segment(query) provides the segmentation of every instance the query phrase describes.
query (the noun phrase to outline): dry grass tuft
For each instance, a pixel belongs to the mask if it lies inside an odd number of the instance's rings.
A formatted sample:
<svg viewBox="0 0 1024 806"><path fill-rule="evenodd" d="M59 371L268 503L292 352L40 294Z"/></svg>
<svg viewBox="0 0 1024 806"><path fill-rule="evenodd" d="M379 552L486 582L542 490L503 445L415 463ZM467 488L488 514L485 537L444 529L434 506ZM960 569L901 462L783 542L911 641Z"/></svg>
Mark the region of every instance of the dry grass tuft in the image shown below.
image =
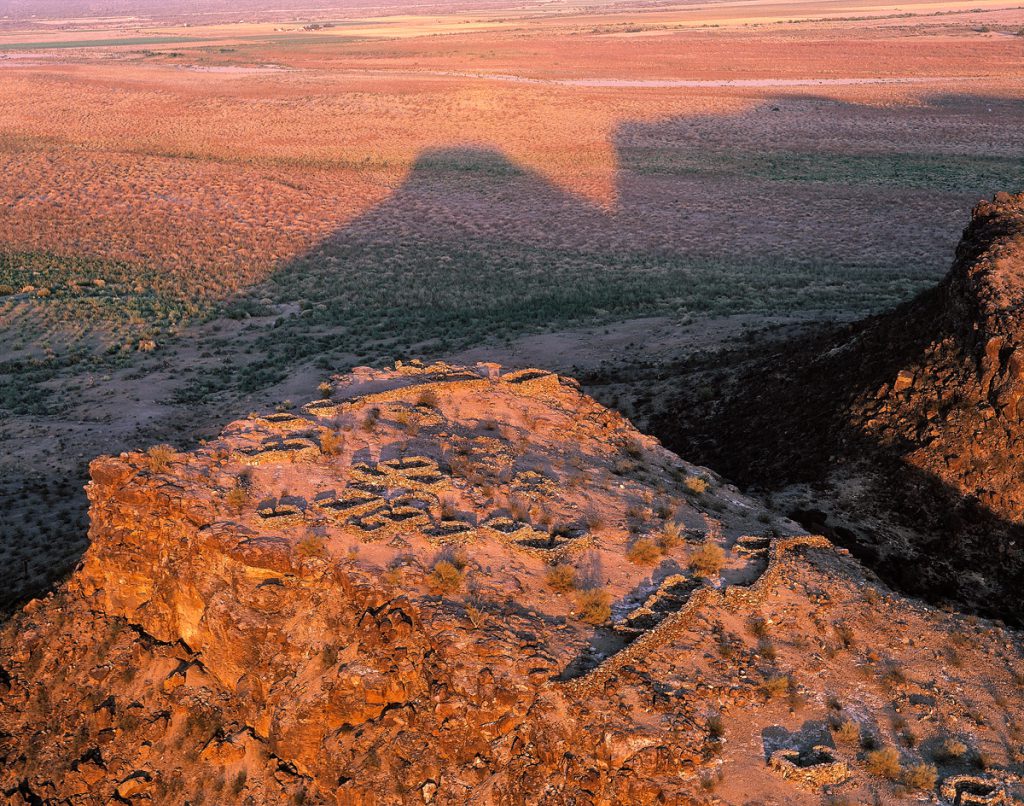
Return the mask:
<svg viewBox="0 0 1024 806"><path fill-rule="evenodd" d="M690 569L700 576L709 577L716 576L721 570L725 561L724 551L717 544L710 542L705 542L690 556L689 563Z"/></svg>
<svg viewBox="0 0 1024 806"><path fill-rule="evenodd" d="M691 493L697 495L705 493L708 488L708 483L706 479L698 476L689 476L685 479L684 484L685 488Z"/></svg>
<svg viewBox="0 0 1024 806"><path fill-rule="evenodd" d="M868 752L866 756L866 765L868 770L872 775L894 781L899 779L901 774L900 756L898 751L891 747L887 747Z"/></svg>
<svg viewBox="0 0 1024 806"><path fill-rule="evenodd" d="M422 408L437 410L440 407L439 398L436 391L432 389L423 389L417 394L415 405Z"/></svg>
<svg viewBox="0 0 1024 806"><path fill-rule="evenodd" d="M411 410L403 410L394 413L393 417L394 421L399 424L407 435L414 437L418 435L420 428L419 416Z"/></svg>
<svg viewBox="0 0 1024 806"><path fill-rule="evenodd" d="M848 624L838 620L833 626L836 634L843 648L850 649L855 643L853 628Z"/></svg>
<svg viewBox="0 0 1024 806"><path fill-rule="evenodd" d="M885 669L881 676L881 680L884 686L889 690L893 690L905 684L906 682L906 677L904 672L895 661L891 660L885 664Z"/></svg>
<svg viewBox="0 0 1024 806"><path fill-rule="evenodd" d="M460 546L455 546L447 549L444 554L444 559L455 567L460 573L464 571L468 565L469 561L469 557L464 548Z"/></svg>
<svg viewBox="0 0 1024 806"><path fill-rule="evenodd" d="M611 596L605 591L598 589L590 589L577 593L577 608L579 620L589 624L596 625L605 623L611 617Z"/></svg>
<svg viewBox="0 0 1024 806"><path fill-rule="evenodd" d="M638 439L634 437L626 440L623 446L624 452L630 457L634 459L638 459L644 455L644 450L642 442Z"/></svg>
<svg viewBox="0 0 1024 806"><path fill-rule="evenodd" d="M171 446L164 444L149 447L146 453L146 459L149 469L153 472L161 472L165 471L176 454L175 449Z"/></svg>
<svg viewBox="0 0 1024 806"><path fill-rule="evenodd" d="M239 485L229 490L225 497L226 503L234 512L241 513L249 499L249 493L244 486Z"/></svg>
<svg viewBox="0 0 1024 806"><path fill-rule="evenodd" d="M657 561L661 555L661 551L657 544L649 538L642 537L634 541L632 545L627 549L626 556L629 561L635 564L642 565L650 565Z"/></svg>
<svg viewBox="0 0 1024 806"><path fill-rule="evenodd" d="M528 521L530 517L530 504L529 500L521 497L513 497L509 499L508 506L509 511L512 518L517 521L524 522Z"/></svg>
<svg viewBox="0 0 1024 806"><path fill-rule="evenodd" d="M434 567L428 578L428 585L432 592L439 594L450 594L460 589L463 581L462 573L456 565L446 560L441 560Z"/></svg>
<svg viewBox="0 0 1024 806"><path fill-rule="evenodd" d="M861 729L859 724L852 720L843 720L835 730L835 735L838 740L847 744L856 744L860 742Z"/></svg>
<svg viewBox="0 0 1024 806"><path fill-rule="evenodd" d="M338 455L343 451L345 443L344 437L332 431L326 431L321 435L320 445L322 453L327 456L334 456Z"/></svg>
<svg viewBox="0 0 1024 806"><path fill-rule="evenodd" d="M367 432L373 432L377 425L381 413L379 408L373 406L367 413L362 423L362 429Z"/></svg>
<svg viewBox="0 0 1024 806"><path fill-rule="evenodd" d="M585 511L583 517L583 521L588 530L592 532L601 528L604 524L604 518L598 509L591 505Z"/></svg>
<svg viewBox="0 0 1024 806"><path fill-rule="evenodd" d="M657 545L662 552L667 552L679 546L684 542L682 530L680 526L673 522L668 522L662 528L656 538Z"/></svg>
<svg viewBox="0 0 1024 806"><path fill-rule="evenodd" d="M297 544L297 551L301 558L308 559L322 556L326 553L325 541L318 537L310 535L304 538Z"/></svg>
<svg viewBox="0 0 1024 806"><path fill-rule="evenodd" d="M549 567L546 576L547 584L556 591L565 592L574 589L577 584L576 571L571 565L565 564L559 564Z"/></svg>
<svg viewBox="0 0 1024 806"><path fill-rule="evenodd" d="M721 739L725 734L725 724L721 713L713 712L707 716L707 728L709 737L714 740Z"/></svg>
<svg viewBox="0 0 1024 806"><path fill-rule="evenodd" d="M905 769L902 777L903 783L911 789L929 791L934 789L937 781L937 771L934 766L926 763L918 763L910 766Z"/></svg>
<svg viewBox="0 0 1024 806"><path fill-rule="evenodd" d="M792 678L788 675L778 675L767 679L761 684L760 689L763 695L768 699L774 699L782 696L788 694L793 684Z"/></svg>
<svg viewBox="0 0 1024 806"><path fill-rule="evenodd" d="M960 759L967 753L968 749L966 744L954 738L947 738L943 743L936 754L936 757L940 760L950 761Z"/></svg>

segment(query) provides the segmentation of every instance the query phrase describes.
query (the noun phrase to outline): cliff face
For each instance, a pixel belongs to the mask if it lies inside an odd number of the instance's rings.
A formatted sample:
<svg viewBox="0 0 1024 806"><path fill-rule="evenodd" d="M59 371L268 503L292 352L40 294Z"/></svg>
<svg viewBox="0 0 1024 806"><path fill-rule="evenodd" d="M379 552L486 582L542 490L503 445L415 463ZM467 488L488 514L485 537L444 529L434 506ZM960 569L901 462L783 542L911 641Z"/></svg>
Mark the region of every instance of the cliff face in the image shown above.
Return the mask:
<svg viewBox="0 0 1024 806"><path fill-rule="evenodd" d="M831 543L763 510L707 470L689 465L583 394L572 381L545 372L416 365L337 377L331 396L293 412L241 419L191 455L165 449L98 459L92 464L90 547L78 572L59 593L26 607L0 634L0 788L13 803L602 803L712 802L820 803L823 787L841 787L857 800L879 785L855 747L838 746L826 724L857 723L886 745L916 729L915 745L905 744L908 765L918 738L962 730L970 708L970 747L1004 770L976 785L1011 794L1019 786L1017 745L999 739L1008 715L1023 712L1024 654L1018 637L979 621L963 622L890 595ZM952 673L936 665L934 648L953 635L971 664ZM899 726L881 716L894 700L911 709ZM946 777L970 767L967 757L947 762Z"/></svg>
<svg viewBox="0 0 1024 806"><path fill-rule="evenodd" d="M859 359L864 365L879 360L883 346L904 365L877 389L861 389L851 407L850 425L884 448L902 450L907 463L943 481L963 497L972 497L997 516L1018 524L1024 521L1024 489L1017 464L1024 445L1024 231L1024 196L999 195L995 201L979 203L958 247L955 261L944 283L907 310L872 324L878 335L861 336L870 351ZM901 348L901 338L908 329L919 334L920 345L912 354Z"/></svg>
<svg viewBox="0 0 1024 806"><path fill-rule="evenodd" d="M1001 194L976 206L948 275L938 286L892 312L860 322L812 343L785 344L739 365L721 399L703 410L684 394L654 429L673 447L684 447L738 482L778 494L804 510L804 523L839 538L893 582L916 593L969 606L1022 624L1024 618L1018 591L1024 583L1024 492L1018 464L1024 445L1024 197ZM810 494L792 495L790 485L811 484Z"/></svg>

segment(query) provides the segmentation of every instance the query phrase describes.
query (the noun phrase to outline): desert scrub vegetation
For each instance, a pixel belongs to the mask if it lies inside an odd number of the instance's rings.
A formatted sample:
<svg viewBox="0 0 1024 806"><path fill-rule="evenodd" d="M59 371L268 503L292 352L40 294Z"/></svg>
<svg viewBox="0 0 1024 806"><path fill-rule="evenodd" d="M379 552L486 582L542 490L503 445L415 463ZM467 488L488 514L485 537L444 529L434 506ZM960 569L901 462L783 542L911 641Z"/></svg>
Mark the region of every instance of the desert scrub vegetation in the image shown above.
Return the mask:
<svg viewBox="0 0 1024 806"><path fill-rule="evenodd" d="M866 768L872 775L892 781L898 781L902 771L899 752L894 747L885 747L869 751L865 757Z"/></svg>
<svg viewBox="0 0 1024 806"><path fill-rule="evenodd" d="M448 560L440 560L434 566L427 578L428 587L434 594L450 594L459 590L463 583L463 574L461 569L454 563Z"/></svg>
<svg viewBox="0 0 1024 806"><path fill-rule="evenodd" d="M908 787L915 790L932 791L935 787L938 775L936 768L932 765L922 762L910 765L904 769L902 776L903 783Z"/></svg>
<svg viewBox="0 0 1024 806"><path fill-rule="evenodd" d="M278 317L273 328L255 339L252 362L198 381L249 392L280 379L282 369L316 357L330 364L329 356L355 355L357 362L382 365L408 354L414 344L418 353L438 354L557 327L601 323L638 315L689 312L735 312L780 307L787 309L850 307L850 295L828 298L839 289L820 285L810 267L731 265L725 262L637 252L586 253L469 237L451 242L424 233L415 245L377 240L337 239L283 267L251 294L278 305L302 305L302 314ZM892 284L891 276L864 277L862 287L881 292ZM844 267L831 271L832 278L860 277L864 270ZM337 284L335 266L346 265L346 283Z"/></svg>
<svg viewBox="0 0 1024 806"><path fill-rule="evenodd" d="M324 539L316 535L307 535L297 543L296 550L300 557L304 559L312 559L326 555L326 543Z"/></svg>
<svg viewBox="0 0 1024 806"><path fill-rule="evenodd" d="M415 404L417 407L434 410L438 409L440 405L438 394L434 389L425 388L420 390L416 397Z"/></svg>
<svg viewBox="0 0 1024 806"><path fill-rule="evenodd" d="M601 589L594 588L578 591L576 597L576 610L578 618L585 623L597 626L606 623L611 616L611 596L608 592Z"/></svg>
<svg viewBox="0 0 1024 806"><path fill-rule="evenodd" d="M753 615L746 620L745 626L750 635L762 640L768 639L770 635L769 623L767 619L759 615Z"/></svg>
<svg viewBox="0 0 1024 806"><path fill-rule="evenodd" d="M934 753L934 757L941 762L949 762L956 761L964 757L968 752L969 748L965 743L953 737L949 737L943 741Z"/></svg>
<svg viewBox="0 0 1024 806"><path fill-rule="evenodd" d="M666 553L679 546L684 542L682 529L679 525L673 522L666 522L655 537L655 541L661 552Z"/></svg>
<svg viewBox="0 0 1024 806"><path fill-rule="evenodd" d="M148 448L145 454L146 465L150 471L155 473L164 472L169 466L176 453L175 449L171 445L161 444L152 446Z"/></svg>
<svg viewBox="0 0 1024 806"><path fill-rule="evenodd" d="M235 775L232 781L231 788L231 794L236 796L240 794L246 786L247 780L247 770L242 770Z"/></svg>
<svg viewBox="0 0 1024 806"><path fill-rule="evenodd" d="M820 150L813 152L779 149L770 151L723 149L678 150L674 151L628 148L624 156L625 164L644 174L729 175L783 182L826 182L832 185L894 186L949 191L972 187L985 194L988 187L1002 186L1009 178L1019 183L1024 180L1024 163L1011 157L981 155L927 154L900 152L859 154Z"/></svg>
<svg viewBox="0 0 1024 806"><path fill-rule="evenodd" d="M701 544L689 557L688 566L697 576L714 577L721 571L725 562L725 555L723 549L715 543L708 541Z"/></svg>
<svg viewBox="0 0 1024 806"><path fill-rule="evenodd" d="M626 554L627 559L634 564L643 565L649 565L654 563L662 556L662 552L657 543L652 539L645 537L638 537L628 548Z"/></svg>
<svg viewBox="0 0 1024 806"><path fill-rule="evenodd" d="M837 740L846 744L855 745L860 742L861 732L861 728L859 724L852 720L841 720L834 728L834 733Z"/></svg>
<svg viewBox="0 0 1024 806"><path fill-rule="evenodd" d="M587 529L592 532L601 529L605 524L605 519L598 508L591 504L585 508L582 518L582 522Z"/></svg>
<svg viewBox="0 0 1024 806"><path fill-rule="evenodd" d="M327 456L338 456L344 449L345 441L344 436L334 431L326 431L321 434L320 441L320 447L323 454Z"/></svg>
<svg viewBox="0 0 1024 806"><path fill-rule="evenodd" d="M777 674L770 676L761 683L759 688L762 695L767 699L775 699L789 695L796 685L794 680L791 675L785 674Z"/></svg>
<svg viewBox="0 0 1024 806"><path fill-rule="evenodd" d="M883 686L890 691L894 691L905 684L907 681L906 674L902 668L895 660L889 659L884 663L880 679Z"/></svg>
<svg viewBox="0 0 1024 806"><path fill-rule="evenodd" d="M241 484L237 484L236 486L229 490L225 496L225 502L230 509L238 514L242 512L250 498L249 490Z"/></svg>
<svg viewBox="0 0 1024 806"><path fill-rule="evenodd" d="M66 344L75 345L86 342L100 327L112 349L134 349L157 333L209 316L217 310L216 302L196 294L194 288L170 281L153 267L133 262L45 252L13 252L0 249L0 286L11 289L11 294L0 294L0 318L15 294L31 296L34 327L39 334L59 331Z"/></svg>
<svg viewBox="0 0 1024 806"><path fill-rule="evenodd" d="M706 722L706 726L709 738L716 741L724 737L725 733L725 722L722 713L718 711L712 711L707 715Z"/></svg>
<svg viewBox="0 0 1024 806"><path fill-rule="evenodd" d="M548 567L546 574L546 581L549 587L560 592L566 592L574 589L577 585L577 577L575 569L571 565L564 563L560 563Z"/></svg>
<svg viewBox="0 0 1024 806"><path fill-rule="evenodd" d="M272 316L248 360L224 369L206 367L182 395L196 400L223 390L256 391L275 382L306 358L342 368L343 362L383 363L410 351L435 354L539 330L653 314L724 313L837 309L878 310L905 298L935 279L931 255L897 262L887 253L839 247L825 266L783 227L759 238L696 247L686 242L657 201L664 194L631 194L638 215L611 219L501 154L481 149L444 149L406 157L423 124L422 97L390 94L398 139L385 152L353 153L351 145L329 148L295 132L320 130L323 104L255 108L240 104L228 115L201 110L175 137L151 130L149 121L111 117L101 96L71 104L57 79L44 83L48 100L63 109L59 177L37 156L54 152L52 139L10 129L4 139L16 169L8 172L11 196L32 198L40 187L57 187L82 198L81 219L61 223L80 256L10 248L0 258L0 287L16 292L26 286L51 289L50 298L30 300L35 315L55 325L102 321L134 345L154 325L162 338L189 321L216 315L241 321ZM663 146L618 142L617 166L630 180L690 183L694 175L731 177L728 181L857 187L985 194L1024 182L1024 165L1012 148L978 149L968 137L916 152L889 135L876 137L869 151L766 149L741 119L687 120L715 136L699 138L699 148L673 130L679 121L651 124ZM35 244L54 224L45 206L10 219L10 244ZM497 205L453 206L453 227L441 226L415 212L450 197L455 187ZM357 128L378 117L356 97L324 99ZM78 146L100 136L113 142L140 126L149 134L102 153ZM362 192L399 176L409 177L387 200ZM181 204L132 191L171 185ZM475 112L472 121L434 120L439 129L492 124ZM876 130L882 111L843 107ZM197 137L204 125L233 137ZM331 221L357 222L333 233ZM158 134L159 148L139 145ZM109 154L126 155L131 171ZM116 127L96 134L99 120ZM112 209L127 209L124 216L102 215ZM563 147L578 145L571 130Z"/></svg>
<svg viewBox="0 0 1024 806"><path fill-rule="evenodd" d="M686 477L684 481L685 488L691 493L697 495L705 493L708 488L708 481L702 477L692 475Z"/></svg>
<svg viewBox="0 0 1024 806"><path fill-rule="evenodd" d="M625 440L623 444L623 450L626 455L635 460L642 458L644 454L644 450L642 442L638 439L634 437L630 437Z"/></svg>
<svg viewBox="0 0 1024 806"><path fill-rule="evenodd" d="M848 622L838 621L833 624L834 630L842 648L849 649L853 647L855 643L855 634L852 627Z"/></svg>

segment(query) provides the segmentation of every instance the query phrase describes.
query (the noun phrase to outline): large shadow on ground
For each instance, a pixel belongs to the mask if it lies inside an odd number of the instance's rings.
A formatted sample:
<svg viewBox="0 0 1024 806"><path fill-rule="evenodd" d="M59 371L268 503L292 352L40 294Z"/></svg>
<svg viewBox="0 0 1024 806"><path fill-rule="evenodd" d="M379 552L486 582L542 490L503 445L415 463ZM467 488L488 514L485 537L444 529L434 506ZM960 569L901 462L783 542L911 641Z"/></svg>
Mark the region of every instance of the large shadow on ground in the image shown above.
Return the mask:
<svg viewBox="0 0 1024 806"><path fill-rule="evenodd" d="M264 288L268 299L304 308L259 345L263 355L241 374L244 388L255 388L282 379L297 362L319 355L326 365L382 361L415 353L435 355L513 337L531 330L660 313L708 313L883 310L936 282L973 202L1024 177L1024 163L1011 145L1018 103L970 96L946 96L914 108L867 107L814 96L778 96L737 116L706 115L622 124L613 135L617 166L614 201L602 208L571 188L587 184L588 172L567 170L554 181L493 149L472 144L427 150L418 157L405 180L389 198L275 272ZM978 154L978 125L993 146ZM995 109L991 119L978 123L979 108Z"/></svg>
<svg viewBox="0 0 1024 806"><path fill-rule="evenodd" d="M938 280L972 202L1024 175L1024 162L1005 155L1019 108L1004 100L949 95L910 111L861 106L813 96L788 95L774 98L735 116L699 115L659 121L623 123L612 136L617 165L615 199L605 207L572 188L589 174L569 170L556 181L487 147L467 143L424 151L390 197L283 266L235 307L265 316L245 342L217 348L233 359L180 369L183 380L175 400L177 431L139 432L132 446L111 441L109 453L159 440L189 445L188 414L224 392L241 393L223 420L246 411L259 396L304 367L336 372L358 363L384 364L398 358L443 356L468 347L499 343L531 331L660 314L882 309ZM47 590L57 574L36 566L30 549L3 569L0 608ZM11 539L25 511L47 513L54 486L43 479L19 489L25 505L0 528ZM82 523L85 497L75 492L68 523ZM73 567L82 549L76 542L65 552L60 568ZM61 490L78 490L87 479L60 477ZM978 156L977 137L986 137L986 156ZM979 117L981 108L998 110L992 119ZM828 120L827 140L815 135Z"/></svg>

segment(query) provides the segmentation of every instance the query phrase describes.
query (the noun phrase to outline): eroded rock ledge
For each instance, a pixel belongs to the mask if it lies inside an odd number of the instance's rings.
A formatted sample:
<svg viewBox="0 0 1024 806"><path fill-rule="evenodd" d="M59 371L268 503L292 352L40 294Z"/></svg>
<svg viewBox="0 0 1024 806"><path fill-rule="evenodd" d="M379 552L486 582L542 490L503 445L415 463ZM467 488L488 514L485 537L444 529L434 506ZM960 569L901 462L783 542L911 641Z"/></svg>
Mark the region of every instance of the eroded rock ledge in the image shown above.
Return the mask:
<svg viewBox="0 0 1024 806"><path fill-rule="evenodd" d="M190 455L160 448L96 460L92 465L90 550L65 589L18 614L0 637L0 787L13 802L311 803L685 803L730 795L722 771L730 768L782 802L819 802L821 786L865 787L871 779L857 759L826 754L844 774L776 776L768 760L806 758L799 731L780 748L767 732L834 713L836 695L863 664L879 669L876 682L861 674L851 713L876 725L893 694L881 666L897 660L909 668L899 696L910 696L934 670L933 643L906 643L906 636L961 629L948 616L889 595L843 552L745 498L710 471L688 464L582 393L573 381L543 371L414 364L334 378L330 396L291 412L248 416ZM1021 694L1011 686L1022 659L1018 639L980 621L971 625L971 668L954 685L994 708ZM959 719L963 708L945 682L931 684L932 718Z"/></svg>

